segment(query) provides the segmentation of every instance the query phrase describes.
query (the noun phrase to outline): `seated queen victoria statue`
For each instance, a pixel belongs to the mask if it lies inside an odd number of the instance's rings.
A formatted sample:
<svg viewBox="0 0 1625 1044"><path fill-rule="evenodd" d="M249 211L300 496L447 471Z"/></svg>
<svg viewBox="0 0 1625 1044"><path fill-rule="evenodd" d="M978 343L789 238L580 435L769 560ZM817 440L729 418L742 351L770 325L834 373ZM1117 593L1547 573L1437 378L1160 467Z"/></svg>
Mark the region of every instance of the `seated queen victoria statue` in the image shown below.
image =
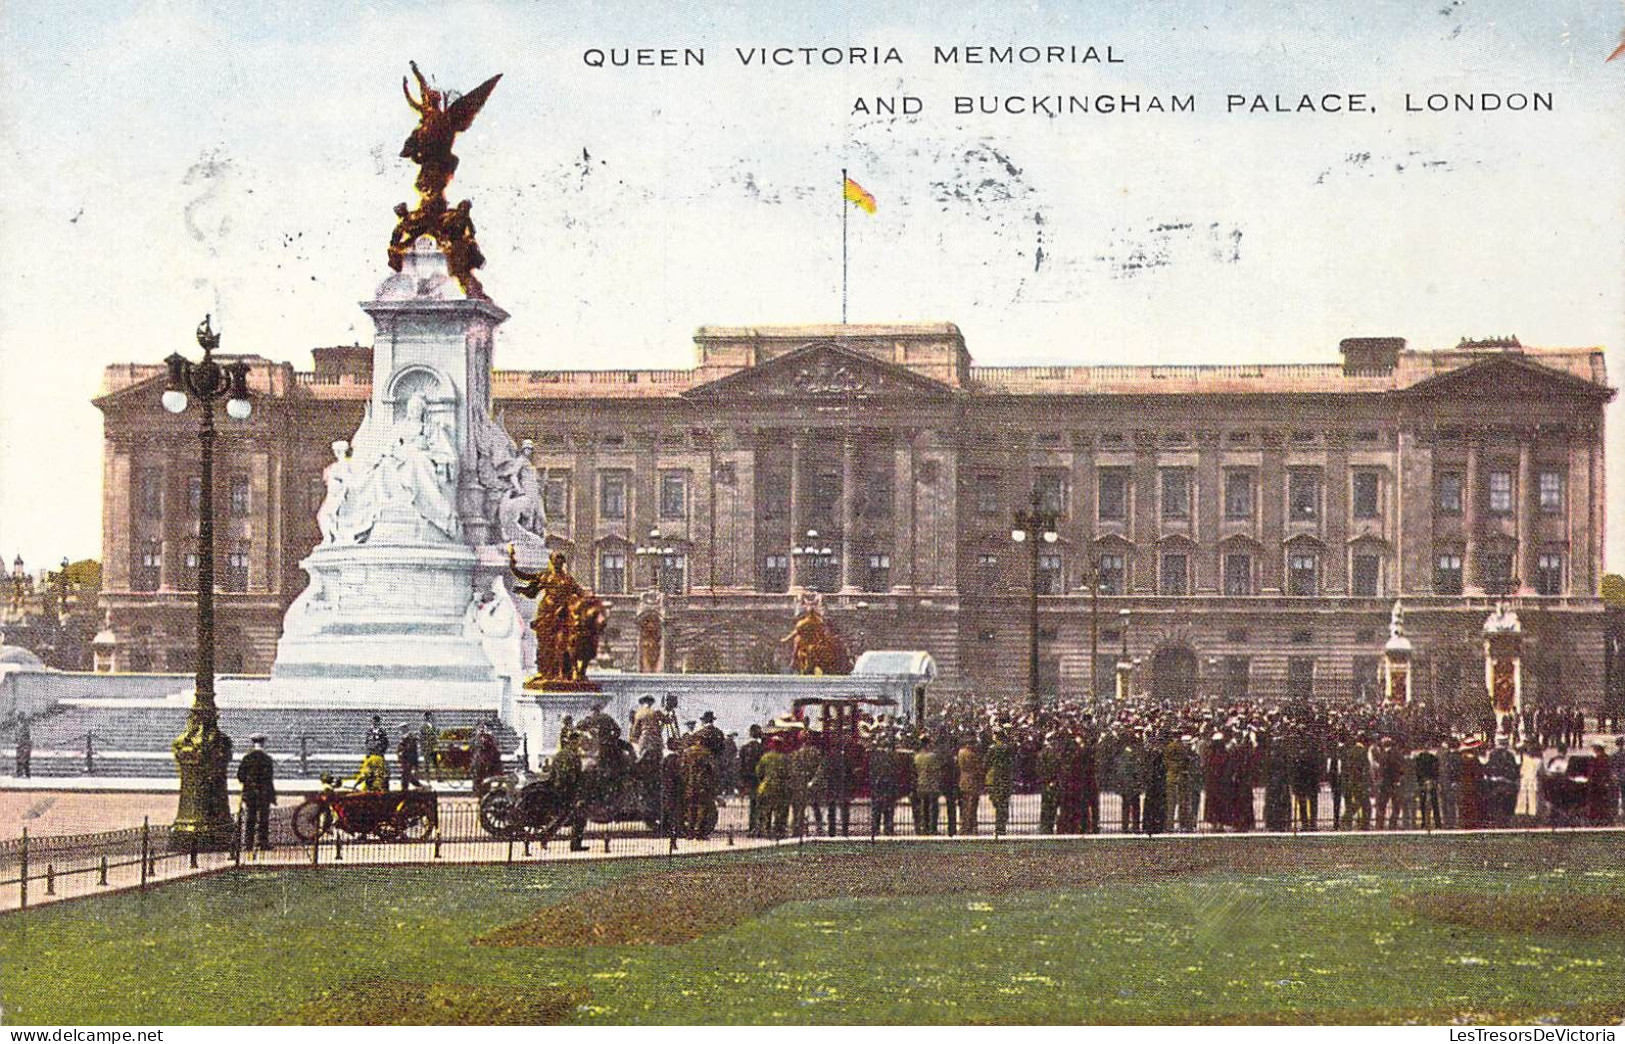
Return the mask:
<svg viewBox="0 0 1625 1044"><path fill-rule="evenodd" d="M400 408L400 416L386 432L376 432L370 411L352 445L334 444L335 460L324 474L328 492L318 518L325 544L361 544L376 534L378 523L388 521L398 525L426 524L433 532L419 532L418 536L453 538L458 534L454 501L457 477L457 452L448 426L431 415L424 395L414 392Z"/></svg>
<svg viewBox="0 0 1625 1044"><path fill-rule="evenodd" d="M402 417L395 424L387 458L379 463L391 471L390 501L400 497L411 505L418 515L448 537L456 535L454 496L456 477L457 452L447 427L427 415L427 402L421 394L414 394L406 402Z"/></svg>

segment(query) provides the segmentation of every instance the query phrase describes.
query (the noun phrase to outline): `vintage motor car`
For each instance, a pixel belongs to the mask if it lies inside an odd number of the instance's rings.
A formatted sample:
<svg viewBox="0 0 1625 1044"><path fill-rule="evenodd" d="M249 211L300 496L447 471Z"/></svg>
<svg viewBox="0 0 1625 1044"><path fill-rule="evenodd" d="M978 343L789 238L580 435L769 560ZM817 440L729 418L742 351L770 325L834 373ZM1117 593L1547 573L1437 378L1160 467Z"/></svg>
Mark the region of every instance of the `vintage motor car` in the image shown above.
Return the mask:
<svg viewBox="0 0 1625 1044"><path fill-rule="evenodd" d="M432 836L438 828L438 795L428 787L404 791L354 791L341 788L330 775L323 775L323 790L309 796L296 808L292 818L292 831L301 842L311 843L335 831L354 837L368 837L386 841L421 840Z"/></svg>

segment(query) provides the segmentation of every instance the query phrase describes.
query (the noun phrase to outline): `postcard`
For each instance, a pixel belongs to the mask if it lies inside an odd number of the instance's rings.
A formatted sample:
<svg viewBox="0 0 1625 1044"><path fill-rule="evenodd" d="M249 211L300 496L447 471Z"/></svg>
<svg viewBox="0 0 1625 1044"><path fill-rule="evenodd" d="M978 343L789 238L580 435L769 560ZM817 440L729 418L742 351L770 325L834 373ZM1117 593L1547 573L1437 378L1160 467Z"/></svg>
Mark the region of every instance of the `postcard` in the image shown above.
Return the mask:
<svg viewBox="0 0 1625 1044"><path fill-rule="evenodd" d="M1611 0L1455 0L1378 4L526 4L502 0L360 5L119 2L5 12L0 333L0 1016L16 1039L164 1039L216 1026L476 1027L1084 1025L1120 1036L1215 1025L1545 1027L1534 1039L1611 1040L1625 1014L1625 510L1617 347L1625 341L1625 8Z"/></svg>

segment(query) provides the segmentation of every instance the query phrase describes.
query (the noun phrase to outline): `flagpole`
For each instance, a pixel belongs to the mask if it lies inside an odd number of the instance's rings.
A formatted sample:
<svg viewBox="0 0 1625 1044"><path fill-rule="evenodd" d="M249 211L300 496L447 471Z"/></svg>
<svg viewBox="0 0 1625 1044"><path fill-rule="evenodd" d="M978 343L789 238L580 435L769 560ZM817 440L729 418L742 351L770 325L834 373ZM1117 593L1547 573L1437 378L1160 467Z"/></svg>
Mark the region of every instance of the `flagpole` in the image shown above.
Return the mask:
<svg viewBox="0 0 1625 1044"><path fill-rule="evenodd" d="M842 270L841 293L841 325L847 325L847 279L848 275L847 234L847 216L848 206L846 198L847 168L842 168L841 190L838 197L842 218Z"/></svg>

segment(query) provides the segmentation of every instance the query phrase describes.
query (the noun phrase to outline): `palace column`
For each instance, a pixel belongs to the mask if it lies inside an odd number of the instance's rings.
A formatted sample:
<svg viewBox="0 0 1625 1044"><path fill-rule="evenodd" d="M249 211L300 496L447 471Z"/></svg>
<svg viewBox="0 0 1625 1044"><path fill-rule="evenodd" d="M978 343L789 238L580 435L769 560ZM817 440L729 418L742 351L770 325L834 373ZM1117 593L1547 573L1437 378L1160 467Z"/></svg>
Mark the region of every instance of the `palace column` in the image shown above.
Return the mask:
<svg viewBox="0 0 1625 1044"><path fill-rule="evenodd" d="M799 559L793 552L802 535L800 520L800 459L802 447L802 436L800 432L793 432L790 437L790 460L788 497L789 535L786 550L789 578L789 590L794 590L804 586Z"/></svg>
<svg viewBox="0 0 1625 1044"><path fill-rule="evenodd" d="M845 431L843 438L841 516L841 540L840 589L842 593L852 593L855 589L852 583L851 556L853 542L852 538L855 521L855 498L854 493L855 471L855 450L854 437L850 428Z"/></svg>
<svg viewBox="0 0 1625 1044"><path fill-rule="evenodd" d="M1463 480L1463 518L1464 540L1463 565L1463 594L1483 594L1482 586L1479 580L1477 565L1478 502L1479 492L1477 472L1478 466L1478 451L1476 433L1469 430L1467 434L1467 453L1465 473Z"/></svg>
<svg viewBox="0 0 1625 1044"><path fill-rule="evenodd" d="M1534 529L1531 516L1532 484L1531 436L1526 431L1519 435L1519 457L1516 484L1516 518L1518 595L1532 595L1535 560Z"/></svg>

